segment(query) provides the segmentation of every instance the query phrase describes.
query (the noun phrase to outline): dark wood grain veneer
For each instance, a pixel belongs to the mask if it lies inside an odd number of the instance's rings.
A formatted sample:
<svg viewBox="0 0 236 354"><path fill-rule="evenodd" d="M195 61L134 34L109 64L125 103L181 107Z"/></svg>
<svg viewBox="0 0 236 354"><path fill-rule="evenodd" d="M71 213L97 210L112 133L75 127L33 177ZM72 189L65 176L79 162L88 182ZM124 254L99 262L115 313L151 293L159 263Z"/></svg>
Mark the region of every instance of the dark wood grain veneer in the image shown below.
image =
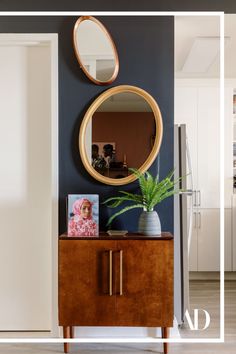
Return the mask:
<svg viewBox="0 0 236 354"><path fill-rule="evenodd" d="M121 236L112 237L101 233L99 237L67 237L63 234L59 240L59 325L64 327L64 338L72 337L72 326L127 326L162 327L162 338L168 338L168 328L173 326L173 236L169 233L164 233L159 237L148 237L135 234L129 234L125 237ZM68 353L69 345L65 342L64 350ZM166 354L168 350L166 342L163 350Z"/></svg>

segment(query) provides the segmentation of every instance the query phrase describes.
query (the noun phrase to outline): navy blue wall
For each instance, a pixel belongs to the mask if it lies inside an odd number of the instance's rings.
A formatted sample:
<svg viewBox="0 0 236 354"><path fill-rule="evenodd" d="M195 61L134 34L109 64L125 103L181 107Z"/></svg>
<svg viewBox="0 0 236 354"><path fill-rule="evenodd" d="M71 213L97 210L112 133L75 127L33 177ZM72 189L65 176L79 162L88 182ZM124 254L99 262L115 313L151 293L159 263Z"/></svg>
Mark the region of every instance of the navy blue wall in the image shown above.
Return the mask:
<svg viewBox="0 0 236 354"><path fill-rule="evenodd" d="M59 160L60 232L66 231L65 197L70 193L98 193L102 199L108 195L113 195L116 190L123 189L133 191L137 189L137 183L133 183L125 187L117 188L100 184L91 178L85 170L81 162L77 145L77 139L80 125L86 110L96 97L107 88L94 85L85 78L79 67L72 49L72 32L76 17L25 17L0 17L0 32L50 32L59 34ZM160 171L162 178L173 166L173 114L174 72L173 68L174 58L174 17L137 17L101 17L100 19L111 33L117 46L120 60L120 70L117 80L109 87L121 84L135 85L147 90L157 101L163 114L164 136L160 154ZM181 0L151 0L147 2L134 0L122 0L114 2L107 0L88 0L84 1L66 0L57 0L56 2L45 0L34 2L30 0L0 0L0 11L35 11L40 10L51 11L103 11L118 11L223 11L230 13L236 13L236 3L232 0L201 0L197 1ZM163 202L158 208L162 223L163 230L173 230L173 204L171 199ZM131 231L135 231L139 211L134 211L121 217L115 227L127 228ZM108 210L103 207L100 214L101 227L103 229L108 216ZM157 170L157 161L156 160L150 170L155 174Z"/></svg>
<svg viewBox="0 0 236 354"><path fill-rule="evenodd" d="M59 183L60 205L59 211L60 221L60 232L64 232L66 228L66 220L65 199L68 193L98 193L101 201L108 195L113 195L117 190L122 189L132 191L137 189L137 182L121 187L113 187L104 185L91 178L82 165L78 149L78 135L80 125L87 108L99 94L108 88L95 85L86 78L80 69L75 57L72 46L72 30L77 17L1 17L0 26L0 32L51 32L59 34ZM173 144L174 68L174 17L124 17L109 17L99 18L109 30L116 44L120 61L120 71L115 82L108 87L124 84L138 86L149 92L158 102L163 116L164 130L164 136L160 154L160 175L165 176L173 166ZM163 202L158 209L162 223L163 230L173 230L173 204L171 199ZM140 209L123 215L113 226L133 231L137 230L137 221ZM101 207L100 214L100 221L101 229L104 229L109 212L106 207ZM154 175L157 171L157 164L155 161L150 170Z"/></svg>

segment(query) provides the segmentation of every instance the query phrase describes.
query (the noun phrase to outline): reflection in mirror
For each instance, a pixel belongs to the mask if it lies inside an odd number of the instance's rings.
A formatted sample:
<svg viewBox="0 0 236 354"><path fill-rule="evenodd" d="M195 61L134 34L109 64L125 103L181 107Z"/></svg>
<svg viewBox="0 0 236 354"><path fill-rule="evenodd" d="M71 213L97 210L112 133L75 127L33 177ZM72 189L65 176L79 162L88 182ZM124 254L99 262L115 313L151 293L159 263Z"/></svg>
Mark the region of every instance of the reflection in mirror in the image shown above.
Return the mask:
<svg viewBox="0 0 236 354"><path fill-rule="evenodd" d="M81 124L79 138L79 148L82 161L86 169L94 178L103 183L110 185L122 185L127 184L135 180L136 176L129 171L129 168L137 168L142 173L146 171L151 165L155 159L159 151L161 144L163 131L162 118L158 104L150 94L138 87L126 85L122 85L111 88L100 95L91 105L88 109Z"/></svg>
<svg viewBox="0 0 236 354"><path fill-rule="evenodd" d="M126 177L131 173L127 168L140 168L148 158L153 148L156 132L156 123L154 114L151 107L143 97L133 92L124 92L112 95L101 104L93 114L86 129L86 155L92 167L100 174L107 177L117 179Z"/></svg>
<svg viewBox="0 0 236 354"><path fill-rule="evenodd" d="M113 41L110 35L104 26L96 18L89 16L82 16L77 21L74 28L74 47L76 55L82 69L89 78L96 84L108 84L114 81L118 73L118 69L119 65L117 52Z"/></svg>

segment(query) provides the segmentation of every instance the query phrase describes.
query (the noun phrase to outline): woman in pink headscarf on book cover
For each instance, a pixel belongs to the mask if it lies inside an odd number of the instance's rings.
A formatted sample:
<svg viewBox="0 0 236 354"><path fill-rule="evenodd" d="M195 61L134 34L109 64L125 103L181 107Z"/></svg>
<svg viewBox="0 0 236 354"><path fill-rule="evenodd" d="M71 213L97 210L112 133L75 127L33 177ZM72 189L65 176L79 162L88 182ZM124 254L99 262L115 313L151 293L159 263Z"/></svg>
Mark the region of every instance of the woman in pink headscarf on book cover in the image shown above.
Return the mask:
<svg viewBox="0 0 236 354"><path fill-rule="evenodd" d="M95 221L93 217L93 212L92 208L94 203L89 200L90 199L85 198L76 199L72 206L72 212L70 215L68 222L68 236L98 236L98 222Z"/></svg>

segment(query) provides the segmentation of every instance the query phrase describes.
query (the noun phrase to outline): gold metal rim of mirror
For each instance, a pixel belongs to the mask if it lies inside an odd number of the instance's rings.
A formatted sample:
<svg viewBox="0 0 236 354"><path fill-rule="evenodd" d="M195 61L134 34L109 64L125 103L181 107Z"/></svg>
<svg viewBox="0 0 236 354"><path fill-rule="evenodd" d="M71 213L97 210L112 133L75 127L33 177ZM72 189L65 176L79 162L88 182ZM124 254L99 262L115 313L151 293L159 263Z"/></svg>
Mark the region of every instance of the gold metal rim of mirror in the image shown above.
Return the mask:
<svg viewBox="0 0 236 354"><path fill-rule="evenodd" d="M114 42L110 34L103 24L97 19L95 17L91 16L82 16L80 17L79 17L74 26L73 35L73 45L77 60L78 60L80 67L83 71L86 76L93 82L98 85L107 85L113 83L116 78L118 74L119 68L119 60L117 50ZM76 38L76 34L79 26L84 20L88 20L92 21L98 25L107 37L110 42L111 45L114 52L114 56L115 64L114 71L110 79L105 81L102 81L94 78L88 71L83 64L79 51L77 44Z"/></svg>
<svg viewBox="0 0 236 354"><path fill-rule="evenodd" d="M128 176L121 179L116 179L104 176L99 173L93 168L88 159L85 146L85 135L87 126L91 118L100 105L107 99L111 96L116 94L125 92L134 93L140 96L145 99L152 109L154 115L156 128L156 134L153 146L151 152L146 160L138 170L142 173L147 171L154 161L160 149L163 133L163 129L162 116L158 105L154 98L148 93L144 90L140 88L133 86L125 85L121 85L109 89L101 94L90 106L86 113L84 117L80 128L79 139L79 149L82 161L85 168L89 174L97 180L105 184L110 185L124 185L132 182L138 179L132 174Z"/></svg>

